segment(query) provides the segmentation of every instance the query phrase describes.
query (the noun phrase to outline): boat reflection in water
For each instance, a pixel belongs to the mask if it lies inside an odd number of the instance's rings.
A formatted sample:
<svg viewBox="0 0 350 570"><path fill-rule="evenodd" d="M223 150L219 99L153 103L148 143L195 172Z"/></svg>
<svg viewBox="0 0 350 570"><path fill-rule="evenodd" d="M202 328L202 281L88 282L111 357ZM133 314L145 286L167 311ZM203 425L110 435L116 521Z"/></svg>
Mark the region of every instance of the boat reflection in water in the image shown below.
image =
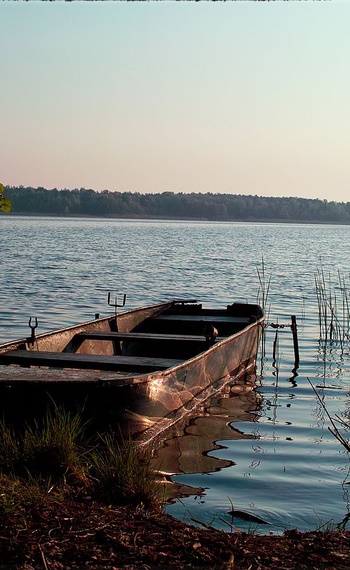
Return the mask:
<svg viewBox="0 0 350 570"><path fill-rule="evenodd" d="M163 435L162 440L154 450L154 465L170 482L173 475L214 472L233 465L235 462L208 455L212 451L225 448L224 442L230 440L255 439L254 435L244 433L233 426L234 422L249 421L255 422L259 417L257 413L261 405L262 397L256 389L258 384L256 375L247 374L233 384L226 385L221 392L212 397L201 407L168 429ZM201 495L204 490L173 483L169 492L169 496Z"/></svg>

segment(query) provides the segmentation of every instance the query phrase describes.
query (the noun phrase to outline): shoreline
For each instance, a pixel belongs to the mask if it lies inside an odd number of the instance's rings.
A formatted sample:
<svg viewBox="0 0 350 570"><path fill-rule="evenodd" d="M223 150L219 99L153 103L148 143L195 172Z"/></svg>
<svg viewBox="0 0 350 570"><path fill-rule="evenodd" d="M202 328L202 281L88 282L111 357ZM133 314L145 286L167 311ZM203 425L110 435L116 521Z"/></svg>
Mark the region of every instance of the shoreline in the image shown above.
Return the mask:
<svg viewBox="0 0 350 570"><path fill-rule="evenodd" d="M78 496L68 497L62 502L55 502L33 511L25 526L21 520L14 520L5 527L1 523L0 550L0 568L32 570L36 569L63 570L69 568L84 569L120 569L135 570L197 568L253 570L270 570L345 569L350 567L350 531L318 531L303 533L291 529L280 536L247 534L239 532L229 533L212 528L202 529L181 522L162 512L150 512L141 508L105 506L92 502L90 497L83 492Z"/></svg>
<svg viewBox="0 0 350 570"><path fill-rule="evenodd" d="M203 223L246 224L244 223L262 224L305 225L319 225L342 226L349 226L350 222L324 221L314 220L280 219L258 218L230 219L222 219L218 220L205 218L198 218L186 217L186 218L166 216L139 216L135 215L121 216L114 215L106 216L97 216L82 214L26 213L16 213L12 211L5 215L10 218L22 217L29 218L47 218L95 220L148 221L194 222Z"/></svg>

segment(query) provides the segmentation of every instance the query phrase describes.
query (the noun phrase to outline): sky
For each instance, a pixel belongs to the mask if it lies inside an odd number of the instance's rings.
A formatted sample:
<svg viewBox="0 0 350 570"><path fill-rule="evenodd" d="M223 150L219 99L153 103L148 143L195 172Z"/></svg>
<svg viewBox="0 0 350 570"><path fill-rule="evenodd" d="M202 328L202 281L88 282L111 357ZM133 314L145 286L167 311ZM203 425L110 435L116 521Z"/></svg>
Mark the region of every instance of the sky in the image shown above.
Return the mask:
<svg viewBox="0 0 350 570"><path fill-rule="evenodd" d="M145 193L172 192L205 192L269 196L292 196L350 202L350 36L349 32L350 4L347 0L328 2L251 2L0 2L0 180L4 185L55 188L91 188L95 190L126 191Z"/></svg>

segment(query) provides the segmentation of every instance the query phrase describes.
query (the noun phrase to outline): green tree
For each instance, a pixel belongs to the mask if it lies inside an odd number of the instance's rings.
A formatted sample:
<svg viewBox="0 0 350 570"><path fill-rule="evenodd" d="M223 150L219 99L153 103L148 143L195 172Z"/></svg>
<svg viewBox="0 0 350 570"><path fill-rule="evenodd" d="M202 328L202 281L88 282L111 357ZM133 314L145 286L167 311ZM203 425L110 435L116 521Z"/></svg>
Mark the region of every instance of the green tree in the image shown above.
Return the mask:
<svg viewBox="0 0 350 570"><path fill-rule="evenodd" d="M8 213L11 209L11 201L3 196L4 192L4 187L2 183L0 183L0 210L5 212Z"/></svg>

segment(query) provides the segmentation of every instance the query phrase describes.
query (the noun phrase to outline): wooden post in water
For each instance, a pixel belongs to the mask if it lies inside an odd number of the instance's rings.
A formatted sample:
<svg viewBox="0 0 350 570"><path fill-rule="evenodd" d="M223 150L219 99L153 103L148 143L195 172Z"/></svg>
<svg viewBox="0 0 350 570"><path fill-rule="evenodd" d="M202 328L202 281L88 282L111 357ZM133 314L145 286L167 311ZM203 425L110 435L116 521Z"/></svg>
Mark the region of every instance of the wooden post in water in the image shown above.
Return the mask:
<svg viewBox="0 0 350 570"><path fill-rule="evenodd" d="M298 343L297 330L296 319L295 315L291 315L291 323L292 321L291 328L293 337L293 341L294 353L295 359L294 368L297 369L299 365L299 350Z"/></svg>

